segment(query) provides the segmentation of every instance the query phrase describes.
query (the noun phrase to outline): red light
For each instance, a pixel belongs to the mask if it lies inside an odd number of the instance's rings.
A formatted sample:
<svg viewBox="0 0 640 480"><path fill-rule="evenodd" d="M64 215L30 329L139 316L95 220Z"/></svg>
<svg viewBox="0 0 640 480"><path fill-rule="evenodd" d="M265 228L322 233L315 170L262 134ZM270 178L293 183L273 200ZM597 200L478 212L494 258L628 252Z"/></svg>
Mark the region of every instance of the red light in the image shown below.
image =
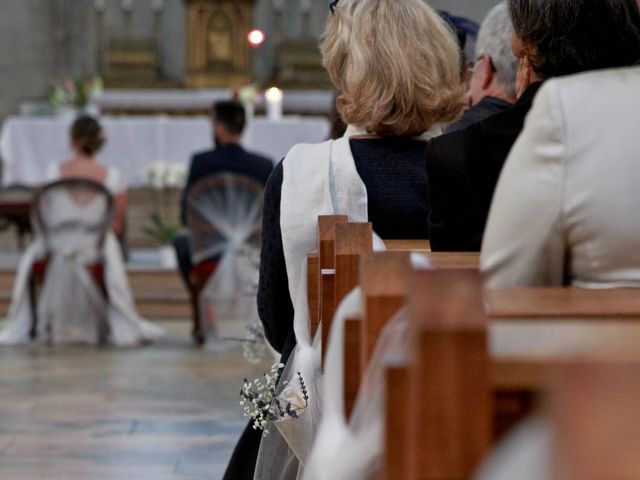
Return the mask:
<svg viewBox="0 0 640 480"><path fill-rule="evenodd" d="M256 47L260 46L265 40L265 35L261 30L255 29L248 34L248 40L251 45L251 46Z"/></svg>

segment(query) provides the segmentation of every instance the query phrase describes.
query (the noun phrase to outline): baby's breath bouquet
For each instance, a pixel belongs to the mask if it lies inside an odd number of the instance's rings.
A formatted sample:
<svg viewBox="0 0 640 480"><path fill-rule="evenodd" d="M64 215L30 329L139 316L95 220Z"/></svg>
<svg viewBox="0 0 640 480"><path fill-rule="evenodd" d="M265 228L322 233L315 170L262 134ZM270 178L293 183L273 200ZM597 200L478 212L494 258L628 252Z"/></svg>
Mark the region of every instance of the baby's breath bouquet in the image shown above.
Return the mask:
<svg viewBox="0 0 640 480"><path fill-rule="evenodd" d="M268 435L267 424L287 417L298 418L308 405L309 397L306 384L301 373L297 373L297 381L299 388L292 385L285 381L282 386L282 390L278 392L278 377L285 364L275 363L267 373L263 374L263 378L258 378L253 381L244 380L244 384L240 392L242 399L240 403L243 407L245 416L253 418L253 428L263 430L263 435Z"/></svg>

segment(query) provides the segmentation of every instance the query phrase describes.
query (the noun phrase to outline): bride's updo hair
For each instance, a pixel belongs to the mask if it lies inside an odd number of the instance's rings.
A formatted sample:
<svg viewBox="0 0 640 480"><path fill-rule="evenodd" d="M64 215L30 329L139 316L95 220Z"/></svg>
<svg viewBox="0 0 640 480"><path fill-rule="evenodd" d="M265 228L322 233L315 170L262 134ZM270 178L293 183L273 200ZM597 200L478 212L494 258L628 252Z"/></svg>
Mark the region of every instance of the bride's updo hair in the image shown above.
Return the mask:
<svg viewBox="0 0 640 480"><path fill-rule="evenodd" d="M71 138L80 150L85 154L91 156L95 155L105 143L106 139L102 128L96 119L88 115L84 115L77 118L74 122L71 128Z"/></svg>

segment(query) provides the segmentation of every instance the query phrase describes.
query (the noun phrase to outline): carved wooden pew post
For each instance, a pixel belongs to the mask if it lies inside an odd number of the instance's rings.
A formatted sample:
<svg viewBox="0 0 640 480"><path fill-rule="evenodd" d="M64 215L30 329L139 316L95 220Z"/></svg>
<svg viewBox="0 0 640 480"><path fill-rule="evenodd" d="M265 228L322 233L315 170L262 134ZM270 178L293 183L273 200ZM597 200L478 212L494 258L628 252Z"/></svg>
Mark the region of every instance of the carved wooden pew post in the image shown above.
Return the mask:
<svg viewBox="0 0 640 480"><path fill-rule="evenodd" d="M409 252L384 252L370 252L362 254L360 260L360 284L362 288L364 307L364 318L353 318L346 321L344 335L345 347L344 378L345 412L348 419L356 400L358 390L377 340L383 328L404 303L406 296L407 281L411 268Z"/></svg>
<svg viewBox="0 0 640 480"><path fill-rule="evenodd" d="M319 305L318 312L319 321L324 325L330 322L334 314L336 305L335 300L335 226L339 224L346 224L348 221L348 217L344 215L336 215L332 216L318 216L318 262L317 266L318 292ZM322 341L322 356L324 357L326 349L326 342ZM323 341L325 330L323 325Z"/></svg>
<svg viewBox="0 0 640 480"><path fill-rule="evenodd" d="M469 479L491 444L491 383L487 333L488 322L483 307L480 276L476 271L452 270L415 272L411 280L410 308L412 321L410 332L413 343L410 354L409 393L407 400L409 417L407 431L409 438L407 478L411 480L427 480L438 479L461 480Z"/></svg>
<svg viewBox="0 0 640 480"><path fill-rule="evenodd" d="M360 283L362 287L364 306L364 314L361 333L362 338L361 361L364 370L369 362L377 341L385 325L406 301L408 283L411 270L410 252L386 251L384 252L375 252L363 255L361 259Z"/></svg>

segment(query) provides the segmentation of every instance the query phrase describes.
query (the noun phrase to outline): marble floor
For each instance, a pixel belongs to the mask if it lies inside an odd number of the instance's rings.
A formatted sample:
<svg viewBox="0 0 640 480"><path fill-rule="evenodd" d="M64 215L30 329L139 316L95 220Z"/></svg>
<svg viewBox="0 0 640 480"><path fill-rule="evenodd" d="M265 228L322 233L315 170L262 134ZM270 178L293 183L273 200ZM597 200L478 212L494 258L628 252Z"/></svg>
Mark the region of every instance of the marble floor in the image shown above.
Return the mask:
<svg viewBox="0 0 640 480"><path fill-rule="evenodd" d="M267 358L262 365L250 365L238 349L223 351L214 348L196 349L189 341L189 322L177 322L163 322L171 334L165 343L134 349L75 347L29 347L0 349L0 479L24 480L135 479L220 479L238 435L245 424L238 401L238 392L244 377L259 375L271 362Z"/></svg>

